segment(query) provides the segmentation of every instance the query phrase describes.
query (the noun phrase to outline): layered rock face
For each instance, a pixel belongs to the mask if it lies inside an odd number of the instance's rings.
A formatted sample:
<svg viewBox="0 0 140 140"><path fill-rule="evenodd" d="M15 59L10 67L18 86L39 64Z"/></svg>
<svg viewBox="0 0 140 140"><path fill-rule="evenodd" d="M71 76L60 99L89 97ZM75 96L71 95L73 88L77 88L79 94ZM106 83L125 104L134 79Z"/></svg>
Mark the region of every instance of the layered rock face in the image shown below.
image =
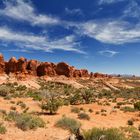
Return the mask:
<svg viewBox="0 0 140 140"><path fill-rule="evenodd" d="M94 75L93 73L89 74L88 70L84 69L79 70L72 66L71 66L64 62L61 62L57 64L52 63L48 62L40 62L36 60L29 60L29 62L26 58L22 57L17 60L15 57L13 57L7 62L4 61L4 58L2 54L0 54L0 74L4 74L4 73L8 74L12 73L19 76L23 77L27 75L38 76L56 76L63 75L67 77L73 78L88 77L92 78L99 77L106 77L107 75L95 73Z"/></svg>

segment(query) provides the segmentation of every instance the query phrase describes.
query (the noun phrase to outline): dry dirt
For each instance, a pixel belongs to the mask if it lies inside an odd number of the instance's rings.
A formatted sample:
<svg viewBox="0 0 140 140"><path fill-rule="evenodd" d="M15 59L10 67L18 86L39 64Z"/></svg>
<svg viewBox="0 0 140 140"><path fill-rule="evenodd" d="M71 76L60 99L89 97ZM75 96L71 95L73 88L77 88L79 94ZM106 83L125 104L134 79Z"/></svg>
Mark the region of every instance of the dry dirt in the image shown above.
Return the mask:
<svg viewBox="0 0 140 140"><path fill-rule="evenodd" d="M59 119L64 115L68 116L69 117L74 118L80 121L82 125L82 129L87 130L85 129L90 129L94 127L106 127L104 128L114 127L119 128L117 127L123 126L123 127L127 126L127 120L133 118L137 120L135 123L136 128L140 123L140 118L137 117L138 113L124 113L118 109L115 112L113 108L114 104L113 102L110 106L105 106L99 105L96 103L92 103L94 104L80 105L75 106L81 108L83 108L89 115L90 116L90 120L80 120L77 118L77 114L71 112L71 106L65 106L61 107L56 115L40 115L40 116L46 123L46 128L39 128L36 130L23 131L14 126L14 123L10 123L5 121L4 124L6 126L7 130L6 134L2 135L0 135L0 139L3 140L66 140L69 135L69 131L65 130L55 127L55 122ZM20 107L16 105L17 100L18 101L23 101L30 108L29 112L33 111L37 111L41 112L41 111L38 105L38 102L34 101L30 98L19 98L13 99L11 100L16 102L13 105L10 100L5 100L2 98L0 98L0 109L5 109L3 110L9 111L11 106L15 106L17 107L17 111L21 112L22 111ZM107 110L107 116L102 116L100 112L100 114L95 114L96 111L101 111L101 109L103 109ZM88 111L89 109L93 109L93 113L89 113ZM119 99L120 102L123 99Z"/></svg>

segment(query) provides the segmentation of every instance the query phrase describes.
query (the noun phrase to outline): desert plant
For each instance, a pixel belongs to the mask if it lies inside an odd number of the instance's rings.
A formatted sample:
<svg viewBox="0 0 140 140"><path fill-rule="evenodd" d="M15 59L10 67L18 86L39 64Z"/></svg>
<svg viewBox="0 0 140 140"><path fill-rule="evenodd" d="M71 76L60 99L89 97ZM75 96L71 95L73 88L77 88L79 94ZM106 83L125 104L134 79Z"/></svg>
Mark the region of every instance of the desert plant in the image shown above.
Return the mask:
<svg viewBox="0 0 140 140"><path fill-rule="evenodd" d="M56 122L56 126L61 128L69 130L70 132L75 134L78 128L79 129L81 126L80 122L79 122L74 119L70 118L63 116L65 117L63 117L59 120Z"/></svg>
<svg viewBox="0 0 140 140"><path fill-rule="evenodd" d="M135 122L131 119L127 121L128 126L129 125L133 125L134 123Z"/></svg>
<svg viewBox="0 0 140 140"><path fill-rule="evenodd" d="M75 113L79 113L80 111L81 110L77 107L72 107L71 110L71 112Z"/></svg>
<svg viewBox="0 0 140 140"><path fill-rule="evenodd" d="M87 110L91 113L94 111L91 109Z"/></svg>
<svg viewBox="0 0 140 140"><path fill-rule="evenodd" d="M12 110L16 110L17 108L13 106L11 106L10 109Z"/></svg>
<svg viewBox="0 0 140 140"><path fill-rule="evenodd" d="M136 111L136 109L128 106L124 106L126 107L122 107L121 110L125 112L132 112Z"/></svg>
<svg viewBox="0 0 140 140"><path fill-rule="evenodd" d="M81 113L79 113L78 116L79 119L87 120L91 120L90 119L89 115L83 112Z"/></svg>
<svg viewBox="0 0 140 140"><path fill-rule="evenodd" d="M49 115L50 113L51 115L56 113L59 108L59 107L63 105L62 101L59 96L59 94L52 93L45 91L44 96L44 98L41 105L41 109L44 110L49 111Z"/></svg>
<svg viewBox="0 0 140 140"><path fill-rule="evenodd" d="M140 110L140 102L136 102L135 104L134 102L134 108L138 110Z"/></svg>
<svg viewBox="0 0 140 140"><path fill-rule="evenodd" d="M25 131L26 130L39 128L37 127L43 127L45 126L45 122L40 118L26 113L23 113L19 114L19 113L14 111L10 111L5 118L6 120L15 122L16 126L21 129Z"/></svg>
<svg viewBox="0 0 140 140"><path fill-rule="evenodd" d="M112 128L108 129L93 128L93 129L86 131L83 132L84 139L87 140L103 140L101 139L106 140L127 140L124 135L123 133L122 133L117 129Z"/></svg>
<svg viewBox="0 0 140 140"><path fill-rule="evenodd" d="M89 89L82 89L81 91L81 95L85 103L88 104L92 102L93 98L93 91Z"/></svg>
<svg viewBox="0 0 140 140"><path fill-rule="evenodd" d="M5 125L4 127L2 123L0 123L0 134L5 134L7 130L6 131Z"/></svg>
<svg viewBox="0 0 140 140"><path fill-rule="evenodd" d="M25 131L31 129L35 129L39 127L45 127L45 123L41 118L33 116L30 115L25 113L24 115L24 113L20 115L21 116L17 118L16 122L16 126L21 129Z"/></svg>
<svg viewBox="0 0 140 140"><path fill-rule="evenodd" d="M75 92L77 93L72 94L69 98L70 104L73 105L77 105L83 103L83 98L82 98L79 90L77 91Z"/></svg>

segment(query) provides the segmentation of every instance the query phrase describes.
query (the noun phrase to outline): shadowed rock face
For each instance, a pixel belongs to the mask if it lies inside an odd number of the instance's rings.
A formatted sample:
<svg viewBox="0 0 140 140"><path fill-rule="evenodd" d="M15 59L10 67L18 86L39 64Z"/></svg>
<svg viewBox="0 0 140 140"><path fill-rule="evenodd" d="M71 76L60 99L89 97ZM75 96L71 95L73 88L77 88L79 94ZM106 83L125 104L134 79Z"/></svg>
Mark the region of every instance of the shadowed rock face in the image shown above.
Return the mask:
<svg viewBox="0 0 140 140"><path fill-rule="evenodd" d="M55 64L47 62L43 63L41 63L37 68L37 75L40 76L48 75L49 76L55 76L56 75L55 68L56 67Z"/></svg>
<svg viewBox="0 0 140 140"><path fill-rule="evenodd" d="M5 70L5 65L4 58L2 54L0 54L0 74L3 74Z"/></svg>
<svg viewBox="0 0 140 140"><path fill-rule="evenodd" d="M63 75L67 77L73 78L85 77L96 78L108 77L108 75L101 74L97 73L93 73L89 74L88 70L84 69L79 70L72 66L71 66L64 62L61 62L57 64L52 63L48 62L40 62L36 60L31 60L27 61L27 59L23 57L20 57L18 60L14 57L13 57L7 62L4 61L4 58L2 54L0 54L0 74L6 73L7 74L13 73L14 74L24 76L28 75L37 76L52 76Z"/></svg>
<svg viewBox="0 0 140 140"><path fill-rule="evenodd" d="M57 75L65 75L67 77L72 77L73 75L73 67L72 67L67 64L63 62L60 62L62 63L58 63L56 66L56 70L55 68Z"/></svg>
<svg viewBox="0 0 140 140"><path fill-rule="evenodd" d="M12 57L7 63L6 61L6 66L5 71L7 74L12 73L16 73L17 71L17 62L18 62L16 58L14 57Z"/></svg>
<svg viewBox="0 0 140 140"><path fill-rule="evenodd" d="M37 68L39 64L37 60L30 60L29 62L28 60L27 69L28 73L32 75L35 75L36 77L37 73Z"/></svg>
<svg viewBox="0 0 140 140"><path fill-rule="evenodd" d="M27 59L26 59L23 57L22 57L18 59L17 66L17 71L23 73L27 73L27 68L26 70L27 66Z"/></svg>

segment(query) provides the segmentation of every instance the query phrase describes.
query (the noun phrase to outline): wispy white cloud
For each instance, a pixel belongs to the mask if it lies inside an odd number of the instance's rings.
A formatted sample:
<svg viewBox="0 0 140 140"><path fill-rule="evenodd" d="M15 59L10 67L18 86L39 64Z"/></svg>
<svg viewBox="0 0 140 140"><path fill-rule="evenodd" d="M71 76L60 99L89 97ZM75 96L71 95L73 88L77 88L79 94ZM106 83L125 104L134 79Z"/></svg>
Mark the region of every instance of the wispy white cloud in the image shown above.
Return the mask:
<svg viewBox="0 0 140 140"><path fill-rule="evenodd" d="M79 15L83 16L84 15L82 10L78 8L79 9L73 9L65 8L65 10L66 14L75 15Z"/></svg>
<svg viewBox="0 0 140 140"><path fill-rule="evenodd" d="M110 50L102 50L104 51L99 51L99 55L100 54L107 57L112 57L119 53L119 52L114 51Z"/></svg>
<svg viewBox="0 0 140 140"><path fill-rule="evenodd" d="M45 25L49 24L51 25L55 24L59 24L59 22L60 22L58 18L53 17L49 15L38 14L31 3L19 0L15 0L14 2L14 0L8 1L4 0L5 8L0 10L0 15L3 16L7 16L14 19L21 21L25 21L29 22L34 25Z"/></svg>
<svg viewBox="0 0 140 140"><path fill-rule="evenodd" d="M52 52L52 51L57 49L59 50L72 51L80 53L84 53L83 51L79 50L80 42L76 41L76 37L73 35L65 36L65 37L53 40L51 39L46 39L46 37L44 36L39 36L32 34L23 33L19 33L15 31L13 31L5 27L0 27L0 41L1 41L5 43L12 43L18 47L22 48L24 50L40 50L48 52Z"/></svg>
<svg viewBox="0 0 140 140"><path fill-rule="evenodd" d="M96 21L89 21L78 26L75 27L77 27L77 31L76 32L81 35L85 35L89 37L97 40L104 43L113 44L120 44L129 43L140 42L140 24L136 25L131 25L130 23L122 21L108 20L102 21L104 20L100 20Z"/></svg>
<svg viewBox="0 0 140 140"><path fill-rule="evenodd" d="M128 4L123 12L123 17L130 17L139 18L140 16L140 7L138 3L134 0L132 1L130 1L129 4Z"/></svg>
<svg viewBox="0 0 140 140"><path fill-rule="evenodd" d="M99 0L98 4L100 5L105 4L110 4L119 2L123 1L127 1L125 0Z"/></svg>

